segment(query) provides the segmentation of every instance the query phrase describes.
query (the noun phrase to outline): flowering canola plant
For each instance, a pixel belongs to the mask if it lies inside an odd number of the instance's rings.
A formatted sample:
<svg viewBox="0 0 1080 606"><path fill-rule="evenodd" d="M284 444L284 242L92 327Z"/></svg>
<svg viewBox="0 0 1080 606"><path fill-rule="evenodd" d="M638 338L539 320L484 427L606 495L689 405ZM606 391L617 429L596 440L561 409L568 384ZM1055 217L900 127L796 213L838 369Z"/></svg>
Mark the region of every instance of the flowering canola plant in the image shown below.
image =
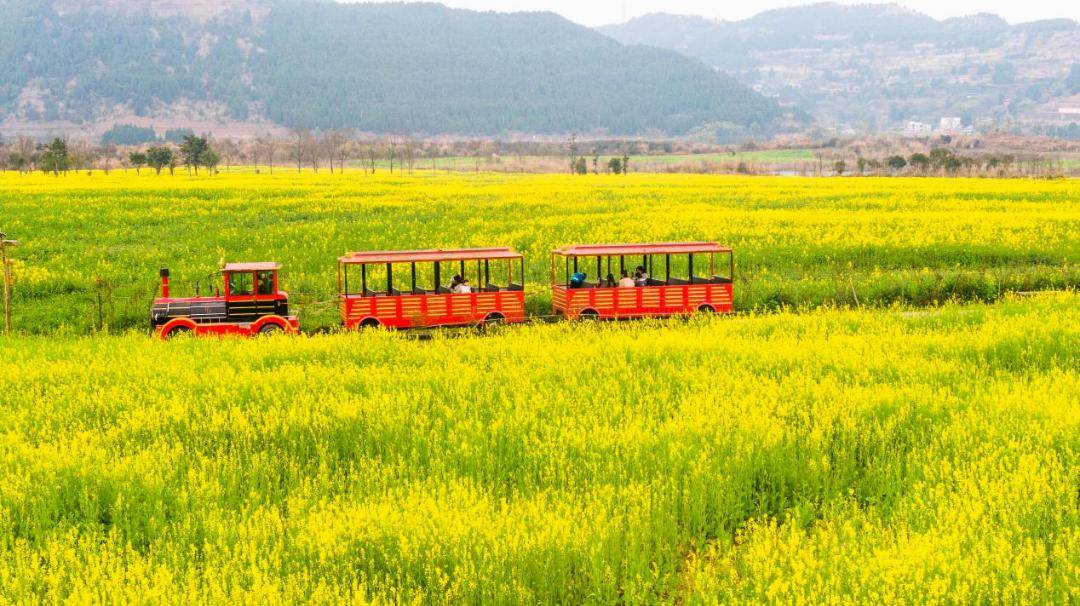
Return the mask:
<svg viewBox="0 0 1080 606"><path fill-rule="evenodd" d="M658 322L531 325L480 335L439 333L426 342L387 332L251 339L182 339L162 344L137 332L95 337L17 335L0 342L0 600L16 602L349 603L749 603L1068 603L1080 600L1080 460L1080 304L1073 293L929 308L830 309Z"/></svg>
<svg viewBox="0 0 1080 606"><path fill-rule="evenodd" d="M15 325L32 333L87 332L92 328L145 328L159 268L170 267L176 294L192 294L197 280L206 294L212 285L205 277L224 261L273 260L284 263L282 278L308 330L336 325L336 258L349 250L512 246L527 255L527 303L534 314L550 309L548 254L553 248L576 243L713 240L735 247L735 308L742 310L839 305L931 304L947 300L996 301L1009 292L1080 287L1080 190L1075 180L928 179L859 178L824 179L677 175L531 175L418 173L414 176L294 172L278 170L274 175L241 173L197 177L125 173L74 174L62 177L0 173L0 226L23 243L15 259Z"/></svg>

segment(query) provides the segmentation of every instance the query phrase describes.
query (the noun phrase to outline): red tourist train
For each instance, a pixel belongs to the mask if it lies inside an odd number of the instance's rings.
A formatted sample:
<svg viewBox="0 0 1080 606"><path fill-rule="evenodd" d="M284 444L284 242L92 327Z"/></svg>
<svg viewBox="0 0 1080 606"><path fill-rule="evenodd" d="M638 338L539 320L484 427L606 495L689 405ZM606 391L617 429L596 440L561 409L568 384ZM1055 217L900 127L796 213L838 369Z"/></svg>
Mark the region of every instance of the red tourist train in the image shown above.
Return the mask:
<svg viewBox="0 0 1080 606"><path fill-rule="evenodd" d="M523 255L509 248L476 248L470 249L349 252L338 259L338 301L342 325L348 329L383 327L399 329L445 326L481 326L494 323L516 323L526 321ZM734 251L713 242L685 242L677 243L574 245L551 252L552 307L554 315L572 319L608 319L658 317L703 313L730 313L733 309ZM185 298L170 298L168 269L161 270L162 296L154 301L150 319L157 334L165 339L183 333L251 336L278 332L293 333L300 331L297 316L289 314L288 294L278 287L278 263L230 263L222 271L224 290L211 295ZM725 275L717 275L717 256L724 262ZM595 268L594 280L589 281L589 272Z"/></svg>
<svg viewBox="0 0 1080 606"><path fill-rule="evenodd" d="M168 268L161 270L161 297L154 301L151 312L151 323L158 335L164 339L182 334L211 335L239 335L248 336L281 332L294 333L300 329L297 316L289 314L288 294L278 288L279 263L255 263L229 263L219 272L223 279L224 294L217 288L212 296L199 296L197 285L195 297L175 298L170 296Z"/></svg>

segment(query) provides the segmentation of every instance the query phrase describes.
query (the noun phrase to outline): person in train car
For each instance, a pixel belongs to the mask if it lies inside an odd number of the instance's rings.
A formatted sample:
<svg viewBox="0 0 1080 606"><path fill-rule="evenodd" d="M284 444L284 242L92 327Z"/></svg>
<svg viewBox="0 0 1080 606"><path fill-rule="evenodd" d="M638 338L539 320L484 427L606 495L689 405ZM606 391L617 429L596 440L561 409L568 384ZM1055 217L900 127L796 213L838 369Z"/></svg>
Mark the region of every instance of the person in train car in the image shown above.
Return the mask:
<svg viewBox="0 0 1080 606"><path fill-rule="evenodd" d="M639 265L635 270L634 278L633 279L635 286L646 286L650 277L646 270L644 266Z"/></svg>

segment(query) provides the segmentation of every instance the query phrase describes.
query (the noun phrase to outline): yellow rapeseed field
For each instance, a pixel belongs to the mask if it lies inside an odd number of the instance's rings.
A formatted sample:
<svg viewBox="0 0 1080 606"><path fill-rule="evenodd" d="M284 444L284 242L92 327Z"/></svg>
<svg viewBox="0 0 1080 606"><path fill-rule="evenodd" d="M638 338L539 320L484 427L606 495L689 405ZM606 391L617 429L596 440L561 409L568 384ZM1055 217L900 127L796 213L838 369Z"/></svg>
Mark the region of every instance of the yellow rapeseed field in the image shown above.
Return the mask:
<svg viewBox="0 0 1080 606"><path fill-rule="evenodd" d="M1075 295L1062 294L970 307L950 305L927 310L821 311L685 321L517 326L483 336L439 333L430 342L382 332L248 340L182 340L163 344L138 333L108 337L17 337L0 340L0 598L17 602L336 603L907 603L1070 603L1080 599L1080 512L1077 499L1080 444L1080 306Z"/></svg>
<svg viewBox="0 0 1080 606"><path fill-rule="evenodd" d="M16 238L15 335L0 338L0 603L833 604L1080 603L1080 268L1080 192L1075 181L755 178L672 175L298 175L269 175L0 175L0 229ZM334 259L346 250L511 245L528 254L527 298L533 311L545 311L548 250L572 242L716 239L736 249L736 316L662 321L536 324L479 333L435 331L429 341L380 330L351 334L334 330ZM171 267L178 295L224 260L278 260L307 332L294 338L153 340L146 315L161 266Z"/></svg>
<svg viewBox="0 0 1080 606"><path fill-rule="evenodd" d="M1075 180L926 179L855 178L833 179L665 175L569 175L417 174L413 176L296 173L279 169L274 175L234 174L200 177L94 173L90 176L0 175L0 229L24 241L17 260L16 326L29 332L86 331L103 324L115 329L146 326L148 300L154 295L159 267L171 267L177 294L192 293L194 283L219 267L220 261L273 260L284 262L283 284L294 296L307 329L335 325L336 258L348 250L509 245L527 254L527 298L534 313L549 307L547 255L553 247L575 243L716 239L736 250L735 306L743 310L798 306L908 303L920 305L951 299L991 301L1010 291L1080 287L1080 187Z"/></svg>

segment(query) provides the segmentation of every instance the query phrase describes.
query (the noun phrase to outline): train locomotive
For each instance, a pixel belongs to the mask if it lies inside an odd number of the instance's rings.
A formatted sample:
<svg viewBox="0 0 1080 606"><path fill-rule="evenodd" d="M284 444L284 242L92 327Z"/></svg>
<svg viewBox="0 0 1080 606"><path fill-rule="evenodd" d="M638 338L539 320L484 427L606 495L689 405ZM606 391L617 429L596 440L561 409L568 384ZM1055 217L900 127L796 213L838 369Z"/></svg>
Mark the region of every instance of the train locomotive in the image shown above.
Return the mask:
<svg viewBox="0 0 1080 606"><path fill-rule="evenodd" d="M281 264L270 262L228 263L217 274L222 278L221 287L215 288L212 295L202 297L196 287L196 297L172 297L169 284L170 272L166 267L160 271L161 285L161 297L154 300L151 312L151 324L156 334L165 339L183 334L206 335L234 335L249 336L299 332L299 321L297 315L290 315L288 294L279 288L278 279Z"/></svg>

